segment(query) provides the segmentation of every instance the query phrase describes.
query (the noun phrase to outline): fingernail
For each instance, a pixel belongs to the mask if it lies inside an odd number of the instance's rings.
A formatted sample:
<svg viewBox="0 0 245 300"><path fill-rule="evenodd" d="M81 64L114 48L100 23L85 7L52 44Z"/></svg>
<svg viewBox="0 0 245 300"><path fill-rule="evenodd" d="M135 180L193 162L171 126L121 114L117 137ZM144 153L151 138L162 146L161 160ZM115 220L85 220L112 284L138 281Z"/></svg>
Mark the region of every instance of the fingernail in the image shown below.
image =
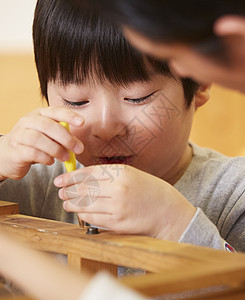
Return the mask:
<svg viewBox="0 0 245 300"><path fill-rule="evenodd" d="M67 152L62 156L62 160L63 162L68 160L70 157L70 156L69 152Z"/></svg>
<svg viewBox="0 0 245 300"><path fill-rule="evenodd" d="M54 180L54 185L56 186L60 186L62 184L62 180L61 177L56 177Z"/></svg>
<svg viewBox="0 0 245 300"><path fill-rule="evenodd" d="M84 149L84 147L82 143L77 143L74 148L74 152L78 154L80 154Z"/></svg>
<svg viewBox="0 0 245 300"><path fill-rule="evenodd" d="M80 116L76 116L72 119L74 120L74 125L81 125L83 123L84 119Z"/></svg>

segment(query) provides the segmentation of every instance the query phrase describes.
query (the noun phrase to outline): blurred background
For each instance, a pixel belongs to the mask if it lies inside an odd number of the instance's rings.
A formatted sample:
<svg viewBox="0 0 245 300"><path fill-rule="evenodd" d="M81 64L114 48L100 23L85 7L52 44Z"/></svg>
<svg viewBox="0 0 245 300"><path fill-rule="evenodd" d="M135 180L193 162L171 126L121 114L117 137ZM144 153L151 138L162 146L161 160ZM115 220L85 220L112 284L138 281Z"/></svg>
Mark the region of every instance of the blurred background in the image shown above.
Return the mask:
<svg viewBox="0 0 245 300"><path fill-rule="evenodd" d="M5 134L10 130L21 116L45 103L40 96L38 83L33 56L31 31L33 15L36 0L0 0L0 113L0 133ZM230 156L245 155L245 95L213 85L211 92L211 97L210 101L196 112L191 138L192 141L204 147L210 147Z"/></svg>
<svg viewBox="0 0 245 300"><path fill-rule="evenodd" d="M33 16L36 0L1 0L0 3L0 133L5 134L10 130L21 116L41 105L42 103L39 91L37 76L34 63L32 43L32 24Z"/></svg>

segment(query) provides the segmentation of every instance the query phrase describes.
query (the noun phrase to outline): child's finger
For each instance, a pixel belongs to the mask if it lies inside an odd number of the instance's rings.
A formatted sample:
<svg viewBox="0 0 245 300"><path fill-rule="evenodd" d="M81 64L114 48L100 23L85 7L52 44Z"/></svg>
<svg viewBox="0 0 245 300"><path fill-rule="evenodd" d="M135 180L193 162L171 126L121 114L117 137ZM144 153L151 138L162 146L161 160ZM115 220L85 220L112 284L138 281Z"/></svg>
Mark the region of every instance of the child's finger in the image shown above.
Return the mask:
<svg viewBox="0 0 245 300"><path fill-rule="evenodd" d="M24 146L28 149L34 149L38 152L42 152L51 157L56 158L62 161L64 161L68 159L69 158L69 154L66 148L63 147L52 139L51 139L44 134L38 131L31 129L27 129L24 136L17 138L16 142L18 143L19 147ZM34 157L31 159L37 163L37 159Z"/></svg>
<svg viewBox="0 0 245 300"><path fill-rule="evenodd" d="M72 209L77 209L73 211L79 211L80 208L83 208L83 211L92 212L92 213L96 212L101 213L111 212L114 210L113 203L114 201L111 194L105 193L102 190L104 189L95 189L92 186L92 191L86 186L83 188L79 187L78 190L76 185L67 188L63 188L59 190L58 194L61 200L69 202L68 205L72 204Z"/></svg>
<svg viewBox="0 0 245 300"><path fill-rule="evenodd" d="M113 217L109 214L96 214L84 213L80 213L78 214L80 219L87 223L92 224L95 226L97 226L105 228L110 229L110 227L113 221Z"/></svg>
<svg viewBox="0 0 245 300"><path fill-rule="evenodd" d="M33 162L42 164L46 165L50 165L54 163L54 158L46 153L35 148L23 145L19 145L16 147L16 151L18 151L19 159L20 160L27 162Z"/></svg>
<svg viewBox="0 0 245 300"><path fill-rule="evenodd" d="M92 166L86 167L69 173L65 173L58 176L54 179L54 184L58 187L62 187L69 186L86 181L93 182L107 181L111 182L112 177L113 175L116 179L118 176L118 174L115 174L119 171L112 169L113 165L96 165ZM124 171L129 168L128 167L127 165L120 165L120 169L122 173ZM106 172L106 171L107 166L108 167L110 172Z"/></svg>
<svg viewBox="0 0 245 300"><path fill-rule="evenodd" d="M41 108L39 112L41 114L40 115L53 119L57 121L63 121L68 123L74 126L81 126L84 122L84 120L82 116L75 112L71 110L64 107L53 107L52 106L45 108Z"/></svg>
<svg viewBox="0 0 245 300"><path fill-rule="evenodd" d="M69 132L60 124L54 120L50 118L37 114L32 114L22 118L20 125L22 128L26 129L36 130L36 138L41 133L43 134L60 145L61 145L66 149L68 149L77 154L81 153L83 151L84 147L81 141ZM21 139L23 136L21 134Z"/></svg>

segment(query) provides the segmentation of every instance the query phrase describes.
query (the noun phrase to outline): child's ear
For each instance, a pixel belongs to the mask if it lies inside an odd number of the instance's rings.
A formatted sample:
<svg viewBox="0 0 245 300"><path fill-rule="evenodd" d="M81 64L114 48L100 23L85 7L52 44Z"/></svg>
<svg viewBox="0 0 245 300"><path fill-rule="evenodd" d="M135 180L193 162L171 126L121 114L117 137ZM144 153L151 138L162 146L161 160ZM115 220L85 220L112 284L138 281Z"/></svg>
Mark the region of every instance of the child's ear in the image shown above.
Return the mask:
<svg viewBox="0 0 245 300"><path fill-rule="evenodd" d="M240 36L244 38L245 36L245 17L236 15L225 15L216 20L216 21L213 28L214 32L219 36L233 35Z"/></svg>
<svg viewBox="0 0 245 300"><path fill-rule="evenodd" d="M196 109L201 106L205 104L209 99L210 98L210 94L211 84L201 84L198 89L196 93L195 94L195 100L194 98L195 104L195 109Z"/></svg>

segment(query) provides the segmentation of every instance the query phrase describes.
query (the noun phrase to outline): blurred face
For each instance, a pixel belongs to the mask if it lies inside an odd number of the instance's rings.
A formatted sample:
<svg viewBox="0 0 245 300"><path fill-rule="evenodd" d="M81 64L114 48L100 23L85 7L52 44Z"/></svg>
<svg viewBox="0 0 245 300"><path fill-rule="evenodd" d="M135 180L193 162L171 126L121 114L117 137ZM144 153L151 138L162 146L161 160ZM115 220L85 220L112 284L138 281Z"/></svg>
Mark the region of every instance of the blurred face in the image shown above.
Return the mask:
<svg viewBox="0 0 245 300"><path fill-rule="evenodd" d="M70 131L84 143L85 149L83 153L77 156L78 161L86 166L98 164L128 164L142 170L159 177L171 183L175 182L182 174L191 160L191 150L188 142L195 106L195 100L187 110L182 85L178 80L167 78L159 75L153 77L151 81L145 82L136 82L126 87L118 86L107 83L102 84L95 81L79 85L70 84L65 86L61 85L57 82L49 82L48 87L48 97L50 106L66 106L82 115L86 123L78 129L71 126Z"/></svg>
<svg viewBox="0 0 245 300"><path fill-rule="evenodd" d="M182 44L165 44L161 42L157 43L153 42L136 32L126 27L124 29L125 35L134 46L143 52L164 60L168 60L171 68L173 70L180 76L185 77L189 77L201 83L214 82L224 86L238 90L245 93L245 39L233 37L229 40L229 55L231 59L229 65L222 65L221 63L217 63L213 60L200 54L189 47Z"/></svg>

